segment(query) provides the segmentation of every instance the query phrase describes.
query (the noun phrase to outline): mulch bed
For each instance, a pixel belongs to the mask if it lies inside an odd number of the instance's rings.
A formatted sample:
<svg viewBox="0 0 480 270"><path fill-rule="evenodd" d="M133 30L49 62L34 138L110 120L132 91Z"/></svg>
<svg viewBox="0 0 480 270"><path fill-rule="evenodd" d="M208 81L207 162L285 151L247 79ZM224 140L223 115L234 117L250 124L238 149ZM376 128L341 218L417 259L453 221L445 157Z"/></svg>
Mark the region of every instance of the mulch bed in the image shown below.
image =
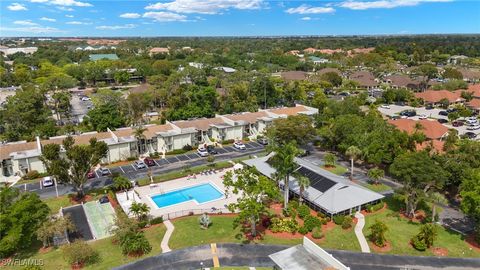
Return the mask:
<svg viewBox="0 0 480 270"><path fill-rule="evenodd" d="M400 214L401 217L410 221L417 223L421 223L426 217L426 213L422 210L417 210L413 218L410 218L406 213L402 211Z"/></svg>
<svg viewBox="0 0 480 270"><path fill-rule="evenodd" d="M41 247L38 252L41 254L46 253L52 250L54 248L51 246L49 247L45 247L47 248Z"/></svg>
<svg viewBox="0 0 480 270"><path fill-rule="evenodd" d="M371 249L375 251L377 253L382 253L389 252L392 248L391 243L387 241L384 247L380 247L373 243L370 243L370 245Z"/></svg>
<svg viewBox="0 0 480 270"><path fill-rule="evenodd" d="M82 198L79 200L74 196L70 198L70 202L75 205L76 204L81 204L83 201L83 203L88 202L93 200L93 197L92 196L87 194L88 195L86 195Z"/></svg>
<svg viewBox="0 0 480 270"><path fill-rule="evenodd" d="M112 198L112 197L109 193L107 196L108 198L110 203L115 210L118 206L119 208L118 200L117 202L116 198Z"/></svg>
<svg viewBox="0 0 480 270"><path fill-rule="evenodd" d="M467 236L465 241L466 241L469 246L473 249L478 251L479 253L480 251L480 243L476 242L475 237L475 235L473 234L471 234Z"/></svg>
<svg viewBox="0 0 480 270"><path fill-rule="evenodd" d="M434 247L433 246L432 251L435 256L444 257L448 256L448 249L440 247Z"/></svg>
<svg viewBox="0 0 480 270"><path fill-rule="evenodd" d="M361 210L361 213L365 216L371 215L374 214L380 213L384 211L388 208L388 206L384 201L384 206L380 209L376 211L372 212L369 212L365 210Z"/></svg>

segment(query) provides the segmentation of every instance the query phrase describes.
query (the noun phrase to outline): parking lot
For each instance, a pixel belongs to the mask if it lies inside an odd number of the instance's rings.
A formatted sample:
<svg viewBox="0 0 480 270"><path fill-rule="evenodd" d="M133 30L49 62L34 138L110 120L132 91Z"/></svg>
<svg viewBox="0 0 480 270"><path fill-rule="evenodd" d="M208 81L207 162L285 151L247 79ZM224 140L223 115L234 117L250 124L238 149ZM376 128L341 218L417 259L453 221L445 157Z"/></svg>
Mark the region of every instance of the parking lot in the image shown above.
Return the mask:
<svg viewBox="0 0 480 270"><path fill-rule="evenodd" d="M417 108L409 106L389 105L390 109L383 108L379 107L378 109L383 115L390 116L398 116L401 111L408 110L416 110L417 115L413 117L408 118L414 120L420 120L419 115L426 115L430 120L444 119L448 120L448 116L439 115L439 111L444 111L444 109L440 109L436 108L428 110L424 107ZM459 135L463 135L467 132L472 132L477 134L476 140L480 140L480 130L467 130L467 126L465 125L458 127L453 127L450 123L442 124L450 129L456 129Z"/></svg>

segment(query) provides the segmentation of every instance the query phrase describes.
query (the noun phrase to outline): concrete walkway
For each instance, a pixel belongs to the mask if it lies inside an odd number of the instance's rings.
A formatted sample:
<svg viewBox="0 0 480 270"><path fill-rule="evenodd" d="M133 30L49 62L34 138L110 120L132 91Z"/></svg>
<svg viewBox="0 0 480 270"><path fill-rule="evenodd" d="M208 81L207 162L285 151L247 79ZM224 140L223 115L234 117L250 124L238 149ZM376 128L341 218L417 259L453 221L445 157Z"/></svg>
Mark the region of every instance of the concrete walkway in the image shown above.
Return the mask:
<svg viewBox="0 0 480 270"><path fill-rule="evenodd" d="M166 253L171 251L171 250L168 245L169 240L174 230L174 227L170 220L167 220L163 222L167 229L167 230L161 242L162 253Z"/></svg>
<svg viewBox="0 0 480 270"><path fill-rule="evenodd" d="M355 230L355 234L358 240L361 247L361 251L364 253L370 253L370 249L365 237L363 233L363 228L365 225L365 219L364 215L359 212L356 212L355 216L358 220L354 230Z"/></svg>

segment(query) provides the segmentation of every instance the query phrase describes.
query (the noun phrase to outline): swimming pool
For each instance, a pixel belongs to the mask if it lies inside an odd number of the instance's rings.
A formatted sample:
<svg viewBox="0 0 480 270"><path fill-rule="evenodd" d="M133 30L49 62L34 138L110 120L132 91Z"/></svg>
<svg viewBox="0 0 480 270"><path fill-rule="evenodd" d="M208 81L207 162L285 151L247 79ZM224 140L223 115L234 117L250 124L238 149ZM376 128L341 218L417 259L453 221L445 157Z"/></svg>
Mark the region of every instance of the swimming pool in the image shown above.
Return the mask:
<svg viewBox="0 0 480 270"><path fill-rule="evenodd" d="M185 202L194 200L198 204L202 204L211 201L219 199L223 197L223 193L221 192L210 183L207 183L198 185L177 190L157 195L151 197L152 201L160 208L166 207Z"/></svg>

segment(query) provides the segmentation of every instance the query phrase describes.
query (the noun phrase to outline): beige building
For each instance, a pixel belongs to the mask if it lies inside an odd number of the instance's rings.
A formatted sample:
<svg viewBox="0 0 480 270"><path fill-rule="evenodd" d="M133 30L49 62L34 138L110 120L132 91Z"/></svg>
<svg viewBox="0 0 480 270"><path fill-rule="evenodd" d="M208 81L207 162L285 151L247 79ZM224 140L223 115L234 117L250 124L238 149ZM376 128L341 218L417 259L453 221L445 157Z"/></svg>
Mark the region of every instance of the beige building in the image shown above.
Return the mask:
<svg viewBox="0 0 480 270"><path fill-rule="evenodd" d="M222 143L223 141L240 140L247 138L254 139L259 135L276 119L298 114L313 115L319 112L316 108L300 105L293 107L286 107L263 110L256 112L248 112L225 115L217 115L213 118L206 118L168 122L162 125L148 125L144 126L143 138L139 139L135 138L135 129L130 127L120 128L113 131L101 132L91 132L73 136L76 144L88 144L91 137L104 142L108 145L108 154L102 163L110 163L127 159L133 157L155 153L164 153L183 148L186 144L195 147L202 144ZM38 140L31 142L22 141L0 144L0 169L2 178L13 176L22 176L31 171L46 172L43 164L39 158L42 153L42 147L47 144L61 144L67 136L58 136L43 140Z"/></svg>

